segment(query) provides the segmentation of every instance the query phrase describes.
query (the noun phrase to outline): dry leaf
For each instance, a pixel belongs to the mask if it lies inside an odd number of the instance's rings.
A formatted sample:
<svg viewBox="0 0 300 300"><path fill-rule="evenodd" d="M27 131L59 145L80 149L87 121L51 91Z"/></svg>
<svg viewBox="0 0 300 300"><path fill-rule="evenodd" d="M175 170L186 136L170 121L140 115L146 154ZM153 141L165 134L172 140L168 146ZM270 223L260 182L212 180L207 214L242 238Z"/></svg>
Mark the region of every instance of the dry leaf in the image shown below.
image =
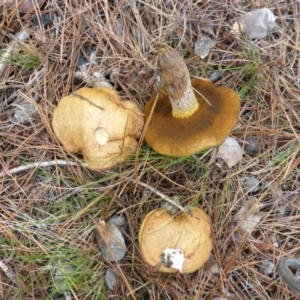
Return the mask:
<svg viewBox="0 0 300 300"><path fill-rule="evenodd" d="M234 216L234 220L238 223L240 228L245 232L251 235L253 233L252 232L259 222L264 215L264 213L260 212L260 210L262 206L256 198L255 198L248 200L238 211Z"/></svg>
<svg viewBox="0 0 300 300"><path fill-rule="evenodd" d="M224 51L226 51L228 47L227 44L223 43L216 43L216 47Z"/></svg>
<svg viewBox="0 0 300 300"><path fill-rule="evenodd" d="M261 38L265 38L270 32L273 28L275 23L276 18L274 14L270 10L266 8L262 8L247 13L237 19L233 26L232 31L239 33L246 33L249 39Z"/></svg>
<svg viewBox="0 0 300 300"><path fill-rule="evenodd" d="M10 119L11 122L19 124L22 123L26 124L31 122L32 120L32 115L36 112L36 108L34 104L33 103L28 101L27 99L23 98L22 100L16 101L12 104L14 107L11 114Z"/></svg>
<svg viewBox="0 0 300 300"><path fill-rule="evenodd" d="M200 25L201 31L207 34L208 36L215 37L214 26L213 27L214 22L212 18L209 16L203 16L205 17L201 18Z"/></svg>
<svg viewBox="0 0 300 300"><path fill-rule="evenodd" d="M5 1L0 1L0 5L3 4L7 7L10 8L17 8L20 13L30 13L34 11L40 7L44 4L45 0L4 0Z"/></svg>
<svg viewBox="0 0 300 300"><path fill-rule="evenodd" d="M149 91L150 94L150 92L154 87L154 85L157 80L155 76L153 71L147 68L136 69L132 69L118 68L112 67L114 68L111 68L110 76L110 80L114 83L119 83L120 85L124 85L128 87L132 90L134 90L139 93L144 93L142 92Z"/></svg>
<svg viewBox="0 0 300 300"><path fill-rule="evenodd" d="M226 139L220 147L219 145L218 151L216 157L220 159L221 159L221 163L216 164L220 167L221 167L223 162L227 164L229 168L231 168L237 164L240 160L242 157L242 150L240 146L236 140L231 137L227 137Z"/></svg>
<svg viewBox="0 0 300 300"><path fill-rule="evenodd" d="M96 51L92 51L89 56L89 58L87 61L84 56L79 56L77 62L77 66L76 70L74 74L74 78L78 79L85 82L90 86L95 87L106 87L112 89L113 89L113 86L109 83L105 77L105 75L101 69L99 65L99 61L97 61L97 55Z"/></svg>
<svg viewBox="0 0 300 300"><path fill-rule="evenodd" d="M253 244L258 251L262 253L266 253L270 251L273 251L274 249L274 245L269 244L264 242L257 242L253 243Z"/></svg>

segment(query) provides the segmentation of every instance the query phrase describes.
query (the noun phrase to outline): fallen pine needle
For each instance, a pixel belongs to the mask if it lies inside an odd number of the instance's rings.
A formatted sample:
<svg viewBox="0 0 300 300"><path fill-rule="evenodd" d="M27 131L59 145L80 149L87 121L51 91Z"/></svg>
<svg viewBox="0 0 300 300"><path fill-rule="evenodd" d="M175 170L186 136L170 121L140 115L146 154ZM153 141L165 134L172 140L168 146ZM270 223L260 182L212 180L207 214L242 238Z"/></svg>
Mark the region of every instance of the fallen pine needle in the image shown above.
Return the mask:
<svg viewBox="0 0 300 300"><path fill-rule="evenodd" d="M11 175L24 171L34 168L49 167L49 166L58 165L76 165L79 163L77 162L71 162L63 160L51 160L53 161L40 162L32 163L25 165L13 168L6 171L1 172L0 174L0 178L3 177L10 175ZM85 167L86 166L84 163L80 163L80 165Z"/></svg>
<svg viewBox="0 0 300 300"><path fill-rule="evenodd" d="M136 181L132 179L130 179L130 181L144 187L158 196L162 198L168 202L172 205L179 209L179 210L183 212L187 212L187 209L182 206L175 201L171 198L166 195L155 188L145 183L138 181Z"/></svg>

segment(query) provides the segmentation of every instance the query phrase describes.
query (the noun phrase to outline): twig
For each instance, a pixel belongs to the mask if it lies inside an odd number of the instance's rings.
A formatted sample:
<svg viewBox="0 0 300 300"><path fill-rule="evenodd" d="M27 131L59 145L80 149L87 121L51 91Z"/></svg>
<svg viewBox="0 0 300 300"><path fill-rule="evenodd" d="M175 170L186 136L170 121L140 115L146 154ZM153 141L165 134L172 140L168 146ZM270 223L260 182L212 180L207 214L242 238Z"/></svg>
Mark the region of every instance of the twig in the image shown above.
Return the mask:
<svg viewBox="0 0 300 300"><path fill-rule="evenodd" d="M100 109L100 110L104 110L103 108L97 105L85 97L84 97L80 95L75 92L71 93L82 100L86 101L90 104Z"/></svg>
<svg viewBox="0 0 300 300"><path fill-rule="evenodd" d="M79 162L71 162L63 160L51 160L53 161L40 162L32 163L7 170L0 173L0 178L3 177L10 175L34 168L45 167L47 167L55 165L77 165L78 163ZM86 164L82 163L79 163L80 165L84 167L86 167Z"/></svg>
<svg viewBox="0 0 300 300"><path fill-rule="evenodd" d="M55 203L62 202L64 200L69 198L79 193L80 193L81 190L79 188L75 188L73 189L69 192L65 193L64 195L56 197L54 200L51 200L57 202Z"/></svg>
<svg viewBox="0 0 300 300"><path fill-rule="evenodd" d="M144 187L154 193L158 196L162 198L168 202L172 205L179 209L179 210L183 212L187 212L187 209L182 206L175 201L171 198L166 195L155 188L145 183L138 181L132 180L134 179L129 179L131 182L136 183L139 185Z"/></svg>

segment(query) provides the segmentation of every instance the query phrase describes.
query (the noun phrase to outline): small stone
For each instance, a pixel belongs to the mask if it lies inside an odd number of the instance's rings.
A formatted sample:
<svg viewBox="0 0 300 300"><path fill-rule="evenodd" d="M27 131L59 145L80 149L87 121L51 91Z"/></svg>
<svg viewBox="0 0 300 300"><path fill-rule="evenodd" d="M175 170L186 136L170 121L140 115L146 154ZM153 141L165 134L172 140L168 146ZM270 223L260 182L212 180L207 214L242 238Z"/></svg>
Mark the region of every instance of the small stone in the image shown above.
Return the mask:
<svg viewBox="0 0 300 300"><path fill-rule="evenodd" d="M109 261L117 261L121 260L125 257L127 249L124 238L120 229L116 225L112 224L105 223L98 226L96 226L96 233L97 243L100 248L103 257L104 257Z"/></svg>
<svg viewBox="0 0 300 300"><path fill-rule="evenodd" d="M106 271L105 279L106 281L107 288L111 290L114 290L117 282L117 275L115 271L109 268Z"/></svg>
<svg viewBox="0 0 300 300"><path fill-rule="evenodd" d="M211 74L208 79L212 82L216 82L221 77L223 73L220 71L215 71L212 73Z"/></svg>
<svg viewBox="0 0 300 300"><path fill-rule="evenodd" d="M268 275L274 272L275 268L274 262L270 261L262 261L261 264L261 272L266 275Z"/></svg>
<svg viewBox="0 0 300 300"><path fill-rule="evenodd" d="M124 226L126 223L126 218L123 216L119 215L115 215L111 217L107 223L109 224L113 224L120 227Z"/></svg>
<svg viewBox="0 0 300 300"><path fill-rule="evenodd" d="M251 136L249 136L246 141L246 143L244 149L247 153L252 154L256 154L259 150L258 140L257 137Z"/></svg>
<svg viewBox="0 0 300 300"><path fill-rule="evenodd" d="M258 192L261 188L261 186L258 179L252 176L248 176L250 177L246 177L245 184L245 188L247 193L253 193Z"/></svg>
<svg viewBox="0 0 300 300"><path fill-rule="evenodd" d="M122 215L113 215L107 222L107 224L112 224L118 227L122 233L123 236L127 236L126 235L128 228L128 226L126 218Z"/></svg>
<svg viewBox="0 0 300 300"><path fill-rule="evenodd" d="M39 27L41 25L44 27L52 22L52 21L48 16L47 14L42 14L39 18L37 15L33 16L32 21L33 22L35 26Z"/></svg>
<svg viewBox="0 0 300 300"><path fill-rule="evenodd" d="M201 59L203 59L209 55L210 49L216 45L216 42L211 39L208 37L203 37L199 39L198 39L195 45L195 54L200 56Z"/></svg>
<svg viewBox="0 0 300 300"><path fill-rule="evenodd" d="M83 66L87 66L89 63L85 58L85 57L81 55L80 54L77 60L76 65L79 67L85 65Z"/></svg>

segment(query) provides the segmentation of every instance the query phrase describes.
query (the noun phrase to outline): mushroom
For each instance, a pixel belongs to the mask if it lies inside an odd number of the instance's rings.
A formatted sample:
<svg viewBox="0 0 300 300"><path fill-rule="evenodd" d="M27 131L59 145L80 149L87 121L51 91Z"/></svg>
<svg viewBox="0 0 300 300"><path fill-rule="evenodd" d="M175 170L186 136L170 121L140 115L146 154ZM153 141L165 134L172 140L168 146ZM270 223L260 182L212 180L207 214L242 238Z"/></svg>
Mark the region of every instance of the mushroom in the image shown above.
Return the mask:
<svg viewBox="0 0 300 300"><path fill-rule="evenodd" d="M161 45L158 50L158 60L162 69L162 75L165 86L146 104L144 112L145 116L145 120L148 124L145 135L145 139L150 146L158 153L171 156L181 156L190 155L212 147L220 145L226 138L237 122L240 106L239 96L237 92L229 88L216 85L205 79L198 79L190 80L189 73L184 61L176 51L167 45Z"/></svg>
<svg viewBox="0 0 300 300"><path fill-rule="evenodd" d="M137 139L140 135L143 125L143 118L139 109L136 104L130 101L121 101L119 95L115 90L104 87L99 88L82 88L71 94L63 98L59 103L54 112L52 123L53 129L56 136L66 150L72 153L82 153L85 161L90 169L99 171L111 168L123 161L135 151L137 146Z"/></svg>
<svg viewBox="0 0 300 300"><path fill-rule="evenodd" d="M212 250L211 227L210 217L199 207L193 207L189 213L182 212L173 217L165 208L159 208L148 213L142 223L139 233L139 245L142 258L147 264L163 273L172 273L178 270L183 273L190 273L195 271L201 267L208 259Z"/></svg>

